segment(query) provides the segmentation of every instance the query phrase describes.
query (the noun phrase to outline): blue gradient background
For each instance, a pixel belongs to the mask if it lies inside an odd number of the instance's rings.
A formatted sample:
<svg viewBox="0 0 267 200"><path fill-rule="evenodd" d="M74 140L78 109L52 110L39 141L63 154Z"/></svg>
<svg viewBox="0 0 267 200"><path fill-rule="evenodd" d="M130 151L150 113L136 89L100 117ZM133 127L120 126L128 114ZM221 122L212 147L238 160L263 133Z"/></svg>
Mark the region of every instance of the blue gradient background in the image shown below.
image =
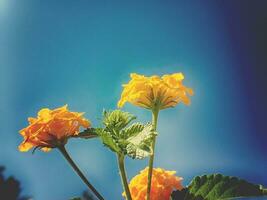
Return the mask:
<svg viewBox="0 0 267 200"><path fill-rule="evenodd" d="M98 126L103 108L114 109L121 92L121 84L129 80L129 73L134 72L148 75L183 72L186 78L184 83L196 90L190 107L180 105L175 108L161 111L159 121L159 133L156 154L155 166L177 171L178 175L184 177L184 184L188 184L192 177L205 173L220 173L239 176L255 183L267 184L267 146L266 99L267 83L266 79L267 9L266 1L135 1L94 1L78 0L74 1L30 0L21 1L0 0L0 137L0 164L7 167L6 175L14 174L22 183L23 193L32 195L38 200L64 200L81 194L86 188L56 149L50 153L36 152L36 154L18 152L17 147L22 140L17 131L27 125L27 116L35 116L38 110L43 107L54 108L68 103L70 110L86 112L86 116L92 121L94 126ZM66 145L70 153L91 181L107 199L121 199L121 186L115 156L97 140L81 141L73 139ZM127 159L128 176L132 177L147 165L147 161L134 161ZM128 105L123 109L138 115L140 121L150 121L150 112Z"/></svg>

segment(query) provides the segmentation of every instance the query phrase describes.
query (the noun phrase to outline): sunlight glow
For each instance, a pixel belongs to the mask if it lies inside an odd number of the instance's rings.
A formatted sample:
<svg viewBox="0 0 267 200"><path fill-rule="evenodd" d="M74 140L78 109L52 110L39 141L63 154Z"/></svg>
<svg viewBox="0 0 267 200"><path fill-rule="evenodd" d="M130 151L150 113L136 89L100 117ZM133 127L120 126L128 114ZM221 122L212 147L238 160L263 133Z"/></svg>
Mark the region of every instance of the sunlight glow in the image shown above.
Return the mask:
<svg viewBox="0 0 267 200"><path fill-rule="evenodd" d="M8 9L8 0L0 0L0 16L6 14L6 13Z"/></svg>

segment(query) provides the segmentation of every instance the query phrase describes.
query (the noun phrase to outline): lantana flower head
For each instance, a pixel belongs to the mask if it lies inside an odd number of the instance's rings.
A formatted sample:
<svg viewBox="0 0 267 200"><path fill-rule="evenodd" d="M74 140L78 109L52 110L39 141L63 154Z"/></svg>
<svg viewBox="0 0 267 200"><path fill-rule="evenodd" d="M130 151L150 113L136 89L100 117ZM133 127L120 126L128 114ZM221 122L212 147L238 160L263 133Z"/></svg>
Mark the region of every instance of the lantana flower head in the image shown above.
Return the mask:
<svg viewBox="0 0 267 200"><path fill-rule="evenodd" d="M184 78L182 73L167 74L160 77L155 75L148 77L134 73L130 74L131 79L128 84L123 85L123 91L120 99L118 103L119 108L123 107L126 102L128 102L134 105L145 108L153 110L154 109L165 109L170 107L174 107L176 105L181 102L187 105L191 104L189 96L193 95L193 90L184 86L182 82Z"/></svg>
<svg viewBox="0 0 267 200"><path fill-rule="evenodd" d="M19 150L24 152L29 150L32 148L40 148L44 151L47 151L60 145L64 145L70 137L77 135L79 132L80 127L88 128L90 125L89 121L83 117L83 113L76 112L72 112L68 110L67 105L57 108L53 110L46 108L41 109L38 113L38 116L35 118L31 118L33 117L28 118L29 124L27 127L20 130L20 134L23 136L24 140L19 146Z"/></svg>
<svg viewBox="0 0 267 200"><path fill-rule="evenodd" d="M150 200L169 200L171 195L172 191L177 190L181 190L183 187L181 183L183 179L183 178L176 176L175 175L176 171L168 171L161 168L154 168L153 170L152 183L151 185ZM132 199L133 200L145 200L146 198L147 187L148 177L148 168L146 168L143 170L130 181L129 188L131 193ZM125 197L125 193L123 193L124 198Z"/></svg>

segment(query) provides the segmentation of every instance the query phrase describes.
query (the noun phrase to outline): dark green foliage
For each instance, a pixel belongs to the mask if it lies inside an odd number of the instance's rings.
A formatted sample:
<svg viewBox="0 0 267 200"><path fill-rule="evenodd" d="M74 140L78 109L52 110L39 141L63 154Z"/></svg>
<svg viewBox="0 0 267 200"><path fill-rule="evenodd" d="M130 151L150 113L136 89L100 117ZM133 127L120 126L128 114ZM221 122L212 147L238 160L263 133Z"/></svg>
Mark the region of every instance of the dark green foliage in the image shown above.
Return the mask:
<svg viewBox="0 0 267 200"><path fill-rule="evenodd" d="M171 196L171 199L174 200L203 200L205 199L201 196L196 196L193 194L189 193L188 188L185 188L180 191L178 190L173 192Z"/></svg>
<svg viewBox="0 0 267 200"><path fill-rule="evenodd" d="M172 200L215 200L230 199L240 197L247 197L260 196L267 195L267 191L260 185L256 185L243 180L236 177L224 176L220 174L213 174L200 176L195 177L189 185L188 187L180 191L173 192L172 196Z"/></svg>
<svg viewBox="0 0 267 200"><path fill-rule="evenodd" d="M25 197L20 197L21 190L19 181L14 178L11 176L6 179L5 179L3 175L4 167L0 166L0 199L7 200L26 200L29 198Z"/></svg>
<svg viewBox="0 0 267 200"><path fill-rule="evenodd" d="M69 200L96 200L93 196L92 194L87 191L84 191L82 195L82 197L76 197Z"/></svg>

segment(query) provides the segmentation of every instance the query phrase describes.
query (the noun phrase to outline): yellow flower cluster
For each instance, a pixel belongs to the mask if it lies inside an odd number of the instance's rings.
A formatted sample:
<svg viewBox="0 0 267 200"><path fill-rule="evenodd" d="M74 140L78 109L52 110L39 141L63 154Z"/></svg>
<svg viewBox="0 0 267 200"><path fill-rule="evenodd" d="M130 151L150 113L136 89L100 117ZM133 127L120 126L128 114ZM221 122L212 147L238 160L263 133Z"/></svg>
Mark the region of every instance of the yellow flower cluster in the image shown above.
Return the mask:
<svg viewBox="0 0 267 200"><path fill-rule="evenodd" d="M37 118L28 118L29 124L26 128L20 130L20 134L24 137L24 141L20 144L19 149L21 151L27 151L34 147L39 147L43 149L41 150L47 151L61 144L65 144L68 138L75 135L79 133L79 129L82 125L82 127L87 128L90 126L90 122L82 116L84 113L72 112L68 111L67 105L53 110L46 108L39 110Z"/></svg>
<svg viewBox="0 0 267 200"><path fill-rule="evenodd" d="M181 183L183 179L174 175L177 172L173 171L169 171L159 168L154 168L153 170L152 183L151 185L150 200L169 200L171 194L173 190L181 190L183 187ZM146 198L147 187L148 177L148 168L146 168L143 170L131 180L129 186L132 198L132 200L145 200ZM125 196L125 193L123 193L123 196Z"/></svg>
<svg viewBox="0 0 267 200"><path fill-rule="evenodd" d="M193 89L185 87L182 83L184 77L182 73L167 74L161 77L157 76L146 77L146 76L134 73L130 74L131 79L128 84L123 85L123 91L120 99L118 103L118 107L123 107L126 102L128 102L134 105L145 108L153 110L154 109L165 109L170 107L174 107L178 103L182 102L187 105L191 104L188 95L193 95Z"/></svg>

